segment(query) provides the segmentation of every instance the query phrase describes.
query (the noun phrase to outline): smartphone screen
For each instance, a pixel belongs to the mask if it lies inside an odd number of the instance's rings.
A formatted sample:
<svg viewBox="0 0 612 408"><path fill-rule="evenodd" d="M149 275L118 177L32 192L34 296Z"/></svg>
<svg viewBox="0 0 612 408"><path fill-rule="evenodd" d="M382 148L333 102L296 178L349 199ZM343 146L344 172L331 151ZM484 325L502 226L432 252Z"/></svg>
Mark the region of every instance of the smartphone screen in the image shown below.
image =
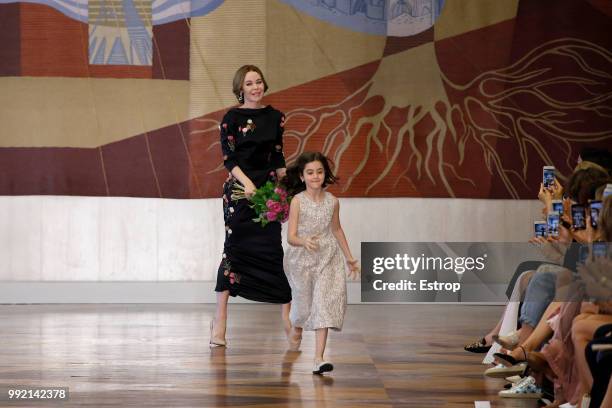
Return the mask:
<svg viewBox="0 0 612 408"><path fill-rule="evenodd" d="M537 237L541 237L546 238L547 234L547 222L541 221L538 221L534 222L534 228L535 236Z"/></svg>
<svg viewBox="0 0 612 408"><path fill-rule="evenodd" d="M560 217L558 213L549 213L547 219L547 227L549 236L554 237L558 237L559 235L559 227Z"/></svg>
<svg viewBox="0 0 612 408"><path fill-rule="evenodd" d="M562 215L563 213L563 201L561 200L553 200L552 203L552 211L558 213L556 214Z"/></svg>
<svg viewBox="0 0 612 408"><path fill-rule="evenodd" d="M543 184L544 188L549 188L553 187L555 178L555 167L553 166L544 166L543 169Z"/></svg>
<svg viewBox="0 0 612 408"><path fill-rule="evenodd" d="M580 204L573 204L571 208L572 224L573 228L577 230L586 229L586 218L585 207Z"/></svg>
<svg viewBox="0 0 612 408"><path fill-rule="evenodd" d="M602 208L602 201L596 200L592 200L589 204L591 220L591 226L594 228L598 228L599 216L600 213Z"/></svg>
<svg viewBox="0 0 612 408"><path fill-rule="evenodd" d="M608 251L608 247L609 243L607 242L593 242L592 247L593 258L602 257L607 257Z"/></svg>
<svg viewBox="0 0 612 408"><path fill-rule="evenodd" d="M584 265L589 258L590 252L589 246L585 244L577 244L581 246L579 246L578 256L578 260L577 263L580 264Z"/></svg>

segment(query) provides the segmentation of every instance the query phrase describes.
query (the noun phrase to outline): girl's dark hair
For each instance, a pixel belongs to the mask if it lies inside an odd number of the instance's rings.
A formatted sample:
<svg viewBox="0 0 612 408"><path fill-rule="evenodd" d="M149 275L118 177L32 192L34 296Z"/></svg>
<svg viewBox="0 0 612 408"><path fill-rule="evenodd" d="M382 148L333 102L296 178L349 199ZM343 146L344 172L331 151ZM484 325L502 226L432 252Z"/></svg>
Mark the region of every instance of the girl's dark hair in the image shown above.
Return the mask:
<svg viewBox="0 0 612 408"><path fill-rule="evenodd" d="M302 175L307 164L318 160L323 166L325 173L325 177L322 186L322 188L335 183L339 180L333 173L330 165L331 161L325 157L321 152L304 152L296 159L294 163L287 168L286 175L281 181L290 196L293 196L305 190L306 188L305 184L300 177Z"/></svg>
<svg viewBox="0 0 612 408"><path fill-rule="evenodd" d="M607 173L603 170L598 168L591 167L574 171L567 184L567 193L571 199L582 205L587 205L589 199L595 199L595 193L602 184L606 184L609 180Z"/></svg>

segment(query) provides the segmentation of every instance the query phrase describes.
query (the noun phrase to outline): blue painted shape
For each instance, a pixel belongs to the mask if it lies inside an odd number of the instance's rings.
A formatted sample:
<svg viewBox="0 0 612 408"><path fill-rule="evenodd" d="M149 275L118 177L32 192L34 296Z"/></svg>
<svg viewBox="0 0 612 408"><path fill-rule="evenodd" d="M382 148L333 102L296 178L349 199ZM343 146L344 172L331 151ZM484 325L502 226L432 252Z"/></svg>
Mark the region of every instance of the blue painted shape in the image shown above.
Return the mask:
<svg viewBox="0 0 612 408"><path fill-rule="evenodd" d="M299 10L323 21L355 31L378 35L409 36L417 34L430 28L438 18L444 5L445 0L280 0Z"/></svg>
<svg viewBox="0 0 612 408"><path fill-rule="evenodd" d="M120 37L116 37L108 59L105 63L109 65L129 65L126 52Z"/></svg>
<svg viewBox="0 0 612 408"><path fill-rule="evenodd" d="M97 65L101 65L105 63L104 59L106 46L106 38L102 38L102 39L95 55L91 60L91 64ZM91 53L96 49L91 47L89 48L90 52L90 59L91 57Z"/></svg>
<svg viewBox="0 0 612 408"><path fill-rule="evenodd" d="M208 14L222 4L225 0L155 0L153 5L152 14L152 25L159 25L179 20ZM45 5L51 7L73 19L85 23L89 23L88 14L88 0L10 0L0 0L0 4L20 3L21 2ZM170 10L174 5L180 5L181 7ZM182 9L187 11L179 11Z"/></svg>

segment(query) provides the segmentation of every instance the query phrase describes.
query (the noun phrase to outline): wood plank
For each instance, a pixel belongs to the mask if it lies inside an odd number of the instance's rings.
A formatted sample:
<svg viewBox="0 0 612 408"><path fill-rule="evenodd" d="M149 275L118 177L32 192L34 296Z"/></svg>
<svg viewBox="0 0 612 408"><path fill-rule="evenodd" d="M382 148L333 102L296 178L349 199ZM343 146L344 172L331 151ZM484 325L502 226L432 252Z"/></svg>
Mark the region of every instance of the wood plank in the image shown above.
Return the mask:
<svg viewBox="0 0 612 408"><path fill-rule="evenodd" d="M506 400L496 396L504 381L482 377L485 366L479 364L483 356L463 352L462 345L483 334L494 325L502 311L500 306L410 305L349 305L343 332L330 332L326 356L336 365L334 371L325 377L311 375L314 333L305 333L301 352L287 352L278 305L230 304L227 348L208 349L208 325L214 311L214 305L0 305L0 385L69 386L71 398L60 406L73 407L142 407L389 407L474 407L475 400L491 400L494 407L536 407L535 400ZM36 402L34 406L59 406Z"/></svg>

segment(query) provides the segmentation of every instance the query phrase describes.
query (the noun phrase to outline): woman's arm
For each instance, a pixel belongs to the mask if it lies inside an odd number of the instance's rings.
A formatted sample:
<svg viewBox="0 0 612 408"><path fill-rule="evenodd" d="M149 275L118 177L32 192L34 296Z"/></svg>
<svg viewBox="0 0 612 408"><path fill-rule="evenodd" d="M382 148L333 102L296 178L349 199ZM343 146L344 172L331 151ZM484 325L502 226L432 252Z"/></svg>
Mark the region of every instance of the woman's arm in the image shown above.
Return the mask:
<svg viewBox="0 0 612 408"><path fill-rule="evenodd" d="M247 198L251 197L255 194L256 187L249 177L241 170L237 165L232 168L231 173L245 188L244 191Z"/></svg>
<svg viewBox="0 0 612 408"><path fill-rule="evenodd" d="M315 251L318 249L317 236L304 237L300 237L297 235L297 231L299 219L299 198L294 196L291 201L290 206L288 224L288 229L287 240L290 245L295 246L301 246L305 247L308 251Z"/></svg>
<svg viewBox="0 0 612 408"><path fill-rule="evenodd" d="M235 154L236 142L232 129L231 113L226 113L219 128L220 128L220 141L224 164L226 168L245 188L245 195L249 198L254 194L255 186L248 176L244 173L238 165Z"/></svg>
<svg viewBox="0 0 612 408"><path fill-rule="evenodd" d="M286 172L286 168L285 159L283 151L283 142L284 126L285 118L284 114L280 113L281 115L276 131L276 137L273 149L271 153L271 162L274 167L276 171L277 179L281 179L285 176Z"/></svg>
<svg viewBox="0 0 612 408"><path fill-rule="evenodd" d="M346 259L346 261L350 271L350 276L356 278L359 271L358 261L354 259L351 253L349 246L342 228L340 223L339 214L339 201L336 197L334 200L334 210L332 218L331 228L332 232L336 239Z"/></svg>

